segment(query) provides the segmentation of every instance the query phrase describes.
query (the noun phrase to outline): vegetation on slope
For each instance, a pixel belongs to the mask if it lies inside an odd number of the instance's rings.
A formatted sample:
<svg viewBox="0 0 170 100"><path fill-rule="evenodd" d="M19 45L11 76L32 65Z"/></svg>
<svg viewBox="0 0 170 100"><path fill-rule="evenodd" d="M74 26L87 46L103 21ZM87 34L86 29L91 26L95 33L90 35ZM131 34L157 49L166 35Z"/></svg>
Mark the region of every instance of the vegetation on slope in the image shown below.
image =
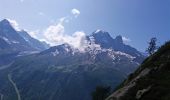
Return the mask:
<svg viewBox="0 0 170 100"><path fill-rule="evenodd" d="M129 75L128 79L123 82L111 96L106 99L109 100L170 100L170 42L168 42L158 49L158 51L146 59L142 64L136 71L136 72L130 75Z"/></svg>

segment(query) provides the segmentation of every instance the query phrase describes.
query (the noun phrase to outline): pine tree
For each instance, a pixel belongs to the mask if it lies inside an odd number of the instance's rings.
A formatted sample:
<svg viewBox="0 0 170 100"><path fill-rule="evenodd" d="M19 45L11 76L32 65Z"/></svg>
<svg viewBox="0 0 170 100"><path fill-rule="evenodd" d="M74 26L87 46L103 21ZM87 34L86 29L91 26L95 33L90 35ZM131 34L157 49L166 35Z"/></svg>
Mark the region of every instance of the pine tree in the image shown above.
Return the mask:
<svg viewBox="0 0 170 100"><path fill-rule="evenodd" d="M153 37L152 39L151 37L149 44L148 42L149 45L146 51L151 55L155 52L157 48L156 44L157 38Z"/></svg>

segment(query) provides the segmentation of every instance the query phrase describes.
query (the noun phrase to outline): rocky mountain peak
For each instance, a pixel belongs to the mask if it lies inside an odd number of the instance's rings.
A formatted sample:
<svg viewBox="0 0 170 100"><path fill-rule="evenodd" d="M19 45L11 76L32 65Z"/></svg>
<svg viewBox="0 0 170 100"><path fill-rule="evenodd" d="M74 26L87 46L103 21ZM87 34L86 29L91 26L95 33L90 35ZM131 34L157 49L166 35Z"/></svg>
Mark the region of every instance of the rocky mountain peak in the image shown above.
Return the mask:
<svg viewBox="0 0 170 100"><path fill-rule="evenodd" d="M93 35L91 36L97 37L95 38L106 39L111 38L110 34L108 32L101 30L97 30L91 34Z"/></svg>
<svg viewBox="0 0 170 100"><path fill-rule="evenodd" d="M5 30L4 29L10 31L15 31L11 24L7 19L2 19L4 20L0 21L0 30L3 30L1 29Z"/></svg>
<svg viewBox="0 0 170 100"><path fill-rule="evenodd" d="M0 21L0 24L10 24L10 22L6 19L2 19L4 20Z"/></svg>
<svg viewBox="0 0 170 100"><path fill-rule="evenodd" d="M120 44L120 43L123 44L123 40L121 35L118 35L115 39L116 42Z"/></svg>

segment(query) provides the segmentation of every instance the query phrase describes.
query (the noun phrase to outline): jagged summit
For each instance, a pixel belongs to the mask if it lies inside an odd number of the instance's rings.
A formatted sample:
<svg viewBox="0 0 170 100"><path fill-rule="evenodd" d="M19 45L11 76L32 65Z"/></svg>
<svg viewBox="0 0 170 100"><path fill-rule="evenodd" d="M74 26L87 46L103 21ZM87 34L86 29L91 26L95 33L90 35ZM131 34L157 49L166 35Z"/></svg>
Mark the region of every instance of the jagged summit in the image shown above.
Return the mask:
<svg viewBox="0 0 170 100"><path fill-rule="evenodd" d="M109 33L107 31L99 29L98 29L94 31L93 34L104 33Z"/></svg>
<svg viewBox="0 0 170 100"><path fill-rule="evenodd" d="M111 37L111 34L110 36L109 32L102 30L97 29L99 30L97 30L92 33L93 34L89 36L95 40L94 42L97 44L100 44L102 46L100 47L109 48L115 48L115 46L117 51L117 45L121 46L124 45L123 40L121 35L116 36L116 38L115 39Z"/></svg>
<svg viewBox="0 0 170 100"><path fill-rule="evenodd" d="M8 21L10 20L4 19L1 21L0 22L0 30L3 29L7 31L8 30L9 31L13 31L14 33L15 30L12 26L10 22Z"/></svg>
<svg viewBox="0 0 170 100"><path fill-rule="evenodd" d="M4 20L0 21L0 23L4 23L9 24L11 23L6 19L2 19Z"/></svg>
<svg viewBox="0 0 170 100"><path fill-rule="evenodd" d="M121 35L118 35L115 39L116 42L119 43L123 44L123 40Z"/></svg>
<svg viewBox="0 0 170 100"><path fill-rule="evenodd" d="M109 37L110 38L111 37L109 33L109 32L103 30L99 30L99 29L95 31L94 31L91 36L104 37Z"/></svg>
<svg viewBox="0 0 170 100"><path fill-rule="evenodd" d="M114 41L114 40L110 35L108 32L101 30L96 30L96 31L92 33L89 37L90 41L101 46L103 48L110 48Z"/></svg>

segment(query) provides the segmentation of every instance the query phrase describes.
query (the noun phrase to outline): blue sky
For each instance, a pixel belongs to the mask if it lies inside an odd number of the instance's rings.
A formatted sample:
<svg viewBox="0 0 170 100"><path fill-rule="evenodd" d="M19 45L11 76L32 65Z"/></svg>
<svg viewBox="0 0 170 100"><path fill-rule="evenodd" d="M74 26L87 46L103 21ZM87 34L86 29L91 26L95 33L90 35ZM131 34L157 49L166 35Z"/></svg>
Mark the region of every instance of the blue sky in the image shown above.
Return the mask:
<svg viewBox="0 0 170 100"><path fill-rule="evenodd" d="M41 34L46 33L46 34L52 31L59 32L59 34L48 36L51 37L57 36L61 34L67 37L71 38L72 34L76 37L75 33L78 34L75 32L90 34L97 29L101 29L107 31L114 37L118 35L121 35L129 39L125 42L131 45L141 51L144 51L147 46L147 41L152 37L157 37L159 44L161 44L170 39L170 0L0 0L0 19L7 18L14 20L18 23L20 28L28 30L32 34L36 33L36 37L42 38ZM61 41L60 39L56 41Z"/></svg>

